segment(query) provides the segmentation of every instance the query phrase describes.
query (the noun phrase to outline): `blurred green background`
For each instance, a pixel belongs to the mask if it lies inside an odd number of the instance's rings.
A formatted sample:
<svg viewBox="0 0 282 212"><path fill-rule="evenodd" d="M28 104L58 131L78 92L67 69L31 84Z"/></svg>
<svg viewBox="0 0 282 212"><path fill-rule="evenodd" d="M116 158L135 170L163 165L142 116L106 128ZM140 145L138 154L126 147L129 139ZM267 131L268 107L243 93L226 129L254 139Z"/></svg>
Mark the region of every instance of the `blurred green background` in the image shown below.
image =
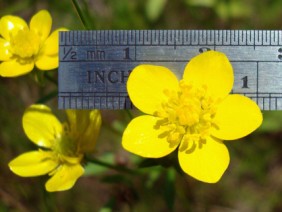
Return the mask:
<svg viewBox="0 0 282 212"><path fill-rule="evenodd" d="M230 166L219 183L215 184L205 184L197 181L179 171L177 165L174 169L172 164L177 164L173 157L165 161L161 160L145 160L124 151L121 147L121 134L129 119L125 111L103 111L103 126L94 157L112 164L123 165L131 168L142 167L137 174L130 174L114 171L94 164L86 164L86 170L85 177L79 179L74 188L68 191L56 193L47 193L44 189L44 185L48 176L32 178L22 178L15 175L10 171L7 165L10 160L23 152L36 149L23 133L21 122L21 118L25 108L51 93L56 92L56 86L45 81L39 86L32 74L17 78L0 78L0 207L0 211L99 211L103 212L118 211L156 211L160 212L173 211L194 211L198 212L207 211L218 212L225 211L229 212L240 211L282 211L282 112L278 111L269 112L264 110L264 123L254 134L237 141L226 142L230 152L231 160ZM94 29L282 29L282 0L276 0L136 0L87 0L79 1L86 18L88 26ZM53 29L63 26L72 29L84 29L70 0L0 0L0 16L11 14L18 15L29 21L32 15L41 9L48 9L53 18ZM46 103L53 108L55 113L59 114L63 111L57 110L57 101L55 97ZM162 166L145 167L153 163L161 163ZM55 78L57 73L52 71Z"/></svg>

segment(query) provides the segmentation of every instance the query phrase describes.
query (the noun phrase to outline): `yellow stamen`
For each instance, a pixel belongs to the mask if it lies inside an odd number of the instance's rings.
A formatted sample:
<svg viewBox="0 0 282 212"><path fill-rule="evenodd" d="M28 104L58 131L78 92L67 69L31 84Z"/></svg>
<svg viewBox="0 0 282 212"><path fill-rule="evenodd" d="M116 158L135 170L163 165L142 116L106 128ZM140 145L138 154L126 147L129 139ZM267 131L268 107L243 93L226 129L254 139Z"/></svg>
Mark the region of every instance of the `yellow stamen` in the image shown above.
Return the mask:
<svg viewBox="0 0 282 212"><path fill-rule="evenodd" d="M196 146L200 148L205 144L206 140L210 135L210 129L214 127L218 127L218 123L214 123L214 119L216 111L216 107L218 100L210 97L207 93L207 87L203 86L200 88L196 88L192 85L188 84L183 80L179 82L179 88L178 92L174 92L169 90L165 90L164 93L168 98L167 101L162 103L160 109L155 113L157 116L162 117L164 121L159 123L161 125L158 127L165 127L168 133L167 140L172 146L180 144L179 150L188 153L194 150Z"/></svg>
<svg viewBox="0 0 282 212"><path fill-rule="evenodd" d="M38 54L40 45L40 39L38 35L34 32L29 30L28 28L24 28L24 29L18 31L15 36L12 36L11 41L11 50L13 54L21 59L28 59Z"/></svg>

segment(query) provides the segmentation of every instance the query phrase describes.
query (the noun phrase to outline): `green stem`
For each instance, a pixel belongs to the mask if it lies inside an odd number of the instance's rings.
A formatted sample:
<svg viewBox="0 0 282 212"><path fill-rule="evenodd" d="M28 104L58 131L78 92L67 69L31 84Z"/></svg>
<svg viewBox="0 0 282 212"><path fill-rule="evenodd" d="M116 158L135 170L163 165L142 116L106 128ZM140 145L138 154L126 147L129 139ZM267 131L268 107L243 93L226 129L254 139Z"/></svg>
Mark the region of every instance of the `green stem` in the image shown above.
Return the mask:
<svg viewBox="0 0 282 212"><path fill-rule="evenodd" d="M166 172L166 182L164 188L164 198L167 205L170 210L170 211L174 211L175 195L175 175L176 177L175 170L172 168L168 168Z"/></svg>
<svg viewBox="0 0 282 212"><path fill-rule="evenodd" d="M137 174L137 172L131 169L124 167L125 166L114 165L104 162L94 158L90 158L87 156L85 156L85 160L88 162L89 162L103 166L114 170L119 172L123 172L129 174L133 174L131 175Z"/></svg>
<svg viewBox="0 0 282 212"><path fill-rule="evenodd" d="M35 103L39 104L44 103L56 97L58 93L58 91L56 90L51 92L50 93L43 97L36 101L38 102Z"/></svg>
<svg viewBox="0 0 282 212"><path fill-rule="evenodd" d="M48 192L44 186L41 187L43 188L39 190L42 190L43 199L43 203L45 203L41 205L41 211L45 212L52 211L56 211L55 209L55 205L54 196L53 194Z"/></svg>
<svg viewBox="0 0 282 212"><path fill-rule="evenodd" d="M39 70L35 68L35 69L32 73L31 71L31 75L36 83L41 87L44 87L45 85L45 83L44 72Z"/></svg>
<svg viewBox="0 0 282 212"><path fill-rule="evenodd" d="M90 23L87 19L78 1L79 0L72 0L72 2L80 19L85 29L89 29L88 30L92 28L92 27ZM84 4L85 6L85 3Z"/></svg>
<svg viewBox="0 0 282 212"><path fill-rule="evenodd" d="M44 74L45 78L51 82L55 85L58 86L58 82L57 79L53 78L55 77L49 76L51 75L47 72L44 72Z"/></svg>
<svg viewBox="0 0 282 212"><path fill-rule="evenodd" d="M131 112L132 111L127 109L125 110L124 110L127 115L131 121L133 118L134 118Z"/></svg>
<svg viewBox="0 0 282 212"><path fill-rule="evenodd" d="M86 0L82 0L84 8L86 19L88 22L90 29L95 29L95 20L93 20L93 16L92 16L90 11L89 8L88 4L87 4Z"/></svg>

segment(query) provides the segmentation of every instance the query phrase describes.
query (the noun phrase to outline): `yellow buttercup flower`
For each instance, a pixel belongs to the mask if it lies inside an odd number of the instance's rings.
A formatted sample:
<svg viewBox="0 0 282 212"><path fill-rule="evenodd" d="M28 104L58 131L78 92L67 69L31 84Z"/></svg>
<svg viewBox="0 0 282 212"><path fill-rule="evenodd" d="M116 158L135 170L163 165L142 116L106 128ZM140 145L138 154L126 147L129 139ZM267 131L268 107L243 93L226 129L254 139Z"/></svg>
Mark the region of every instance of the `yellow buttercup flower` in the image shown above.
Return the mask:
<svg viewBox="0 0 282 212"><path fill-rule="evenodd" d="M127 88L129 96L135 106L140 110L149 115L143 115L133 119L125 129L122 140L122 144L125 149L140 156L151 158L157 158L165 156L178 148L178 157L180 165L184 172L193 177L201 181L211 183L217 182L221 177L229 165L229 154L227 149L221 140L234 140L245 136L252 132L262 124L262 115L260 110L256 103L250 99L244 96L236 94L229 94L233 86L234 78L232 67L226 56L222 53L214 51L209 51L192 58L185 68L182 80L178 81L177 77L168 69L162 66L146 65L140 65L135 68L130 75L127 84Z"/></svg>
<svg viewBox="0 0 282 212"><path fill-rule="evenodd" d="M60 191L70 189L75 183L78 178L84 173L84 169L80 163L82 161L84 153L90 152L94 150L97 137L98 136L101 124L101 116L98 110L66 110L68 121L67 123L61 124L57 118L53 115L49 107L42 105L31 105L25 112L23 118L23 127L26 134L31 141L41 148L37 151L30 151L19 156L12 160L9 164L10 169L16 174L23 177L30 177L48 174L52 176L47 182L45 186L47 191Z"/></svg>
<svg viewBox="0 0 282 212"><path fill-rule="evenodd" d="M41 70L50 70L58 67L58 31L64 31L67 29L59 28L49 35L51 30L52 23L52 19L48 11L42 10L33 16L28 26L26 22L20 17L8 15L1 18L0 21L0 63L0 75L4 77L16 77L27 73L33 70L34 66Z"/></svg>

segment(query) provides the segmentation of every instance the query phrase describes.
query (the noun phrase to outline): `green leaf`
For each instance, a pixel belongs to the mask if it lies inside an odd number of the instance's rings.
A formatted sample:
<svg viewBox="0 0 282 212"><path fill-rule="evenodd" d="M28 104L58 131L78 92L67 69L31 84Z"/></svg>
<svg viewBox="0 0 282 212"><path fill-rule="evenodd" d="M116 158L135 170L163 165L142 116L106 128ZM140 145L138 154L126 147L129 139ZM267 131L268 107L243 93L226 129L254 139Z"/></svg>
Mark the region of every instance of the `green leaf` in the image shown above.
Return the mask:
<svg viewBox="0 0 282 212"><path fill-rule="evenodd" d="M159 166L155 166L157 167L144 168L143 171L146 171L148 173L148 177L144 184L145 184L146 188L151 189L157 180L161 177L163 172L164 172L164 168L163 168Z"/></svg>
<svg viewBox="0 0 282 212"><path fill-rule="evenodd" d="M112 127L113 129L121 134L123 133L125 128L126 128L126 126L124 122L120 120L114 120L112 124Z"/></svg>
<svg viewBox="0 0 282 212"><path fill-rule="evenodd" d="M167 0L147 0L146 9L146 14L149 20L152 21L156 21L160 16L163 12L164 9L167 2Z"/></svg>
<svg viewBox="0 0 282 212"><path fill-rule="evenodd" d="M186 3L191 6L199 6L208 7L212 7L216 4L217 0L186 0Z"/></svg>
<svg viewBox="0 0 282 212"><path fill-rule="evenodd" d="M116 200L113 198L112 198L98 211L101 212L112 212L114 207L116 203Z"/></svg>
<svg viewBox="0 0 282 212"><path fill-rule="evenodd" d="M215 10L218 16L223 19L234 18L238 18L249 17L252 13L252 9L249 5L245 4L244 5L241 1L233 0L233 1L224 2L224 1L221 2L216 6Z"/></svg>
<svg viewBox="0 0 282 212"><path fill-rule="evenodd" d="M282 111L263 111L263 122L259 129L256 131L261 132L276 132L282 129L281 127L282 125Z"/></svg>
<svg viewBox="0 0 282 212"><path fill-rule="evenodd" d="M164 193L163 193L165 201L168 207L171 211L173 211L175 199L175 170L173 168L169 168L167 171L166 175L165 184Z"/></svg>

